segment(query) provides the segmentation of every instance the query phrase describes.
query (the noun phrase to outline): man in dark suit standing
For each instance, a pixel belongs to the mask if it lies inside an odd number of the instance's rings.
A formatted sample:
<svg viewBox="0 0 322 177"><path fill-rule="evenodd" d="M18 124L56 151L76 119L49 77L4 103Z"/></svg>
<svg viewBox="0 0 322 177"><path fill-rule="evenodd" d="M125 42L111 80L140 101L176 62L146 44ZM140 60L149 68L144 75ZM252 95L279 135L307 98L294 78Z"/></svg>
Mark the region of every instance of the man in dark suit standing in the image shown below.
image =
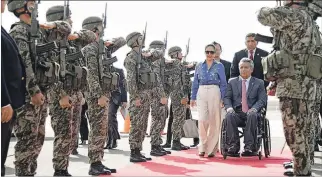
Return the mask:
<svg viewBox="0 0 322 177"><path fill-rule="evenodd" d="M1 29L1 176L5 176L5 167L4 165L7 157L8 151L11 135L13 123L17 114L19 113L25 103L26 86L25 79L25 68L17 47L14 41L2 26ZM1 1L1 13L3 13L5 9L6 1Z"/></svg>
<svg viewBox="0 0 322 177"><path fill-rule="evenodd" d="M227 139L228 153L230 155L235 155L240 151L239 143L239 137L238 126L246 124L244 132L244 142L245 146L242 155L257 155L257 150L256 141L257 133L258 117L261 109L267 105L267 95L264 86L263 80L252 77L251 74L254 68L254 64L252 60L248 58L241 59L239 64L240 76L236 77L230 79L227 86L226 94L224 98L224 104L227 111L226 119L225 117L224 121L226 128L227 136L226 141Z"/></svg>
<svg viewBox="0 0 322 177"><path fill-rule="evenodd" d="M221 59L222 48L220 44L214 41L213 44L214 44L216 48L216 52L215 57L214 59L219 62L220 62L224 65L226 78L227 82L228 82L229 79L231 74L230 75L231 66L231 62L227 61L228 60Z"/></svg>
<svg viewBox="0 0 322 177"><path fill-rule="evenodd" d="M250 33L246 35L245 42L247 48L235 53L231 67L231 78L236 77L238 77L240 74L238 65L241 59L247 57L245 58L250 58L254 63L254 70L252 74L252 76L262 80L264 80L263 68L262 65L261 60L262 62L262 57L266 57L269 53L268 52L257 47L258 42L256 41L255 40L255 33ZM265 90L269 83L270 82L265 81Z"/></svg>
<svg viewBox="0 0 322 177"><path fill-rule="evenodd" d="M118 73L120 77L119 88L118 90L111 93L111 99L109 103L108 122L108 136L107 143L105 149L113 149L117 147L117 139L120 139L120 135L118 129L117 112L119 108L119 106L126 108L127 104L127 93L125 87L125 78L123 69L115 68L114 66L115 72L117 72Z"/></svg>

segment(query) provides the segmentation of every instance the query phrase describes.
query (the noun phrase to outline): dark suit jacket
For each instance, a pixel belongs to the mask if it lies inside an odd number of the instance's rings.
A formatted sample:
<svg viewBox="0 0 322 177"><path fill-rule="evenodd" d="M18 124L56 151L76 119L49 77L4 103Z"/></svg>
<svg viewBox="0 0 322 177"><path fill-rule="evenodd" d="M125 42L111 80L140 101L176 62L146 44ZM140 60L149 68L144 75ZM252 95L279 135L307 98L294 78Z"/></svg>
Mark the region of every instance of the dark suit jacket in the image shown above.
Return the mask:
<svg viewBox="0 0 322 177"><path fill-rule="evenodd" d="M119 88L118 90L111 93L111 95L113 102L117 105L121 105L121 103L126 102L127 102L127 93L125 87L125 78L123 69L116 68L114 67L115 72L117 72L118 73L120 77Z"/></svg>
<svg viewBox="0 0 322 177"><path fill-rule="evenodd" d="M264 86L264 81L256 78L255 77L251 77L247 92L247 101L249 109L254 108L258 111L264 107L267 103L267 95ZM242 80L238 78L240 77L234 77L236 78L231 78L228 83L226 93L224 99L224 104L226 109L230 108L230 107L234 108L234 110L237 108L241 108L242 96Z"/></svg>
<svg viewBox="0 0 322 177"><path fill-rule="evenodd" d="M254 65L254 69L252 75L252 76L262 80L264 80L263 68L261 63L262 59L262 57L266 57L269 53L257 47L254 56L254 61L253 59ZM239 70L239 63L242 58L248 57L248 50L246 49L244 49L240 51L235 53L231 67L231 78L236 77L237 77L240 75ZM265 90L269 83L270 82L265 81Z"/></svg>
<svg viewBox="0 0 322 177"><path fill-rule="evenodd" d="M1 28L1 86L1 107L11 104L13 109L19 108L25 104L26 84L25 79L26 81L25 67L22 60L15 42L5 30L5 29Z"/></svg>
<svg viewBox="0 0 322 177"><path fill-rule="evenodd" d="M226 78L227 81L227 83L230 77L231 62L221 59L220 58L220 62L224 65Z"/></svg>

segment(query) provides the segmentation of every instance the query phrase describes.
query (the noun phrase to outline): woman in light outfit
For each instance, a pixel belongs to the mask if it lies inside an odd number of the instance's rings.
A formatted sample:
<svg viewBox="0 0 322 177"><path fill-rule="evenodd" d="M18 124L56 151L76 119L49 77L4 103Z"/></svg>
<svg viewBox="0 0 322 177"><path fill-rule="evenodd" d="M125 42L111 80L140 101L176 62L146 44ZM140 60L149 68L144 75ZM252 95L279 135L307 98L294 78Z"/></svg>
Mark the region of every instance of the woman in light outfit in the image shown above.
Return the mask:
<svg viewBox="0 0 322 177"><path fill-rule="evenodd" d="M193 108L196 104L199 116L198 122L200 143L199 144L199 156L203 156L206 154L210 157L214 157L219 145L219 141L221 122L221 114L222 100L224 96L227 85L225 70L223 64L214 60L215 48L214 44L210 44L205 47L206 60L196 66L196 69L192 86L191 101L191 105Z"/></svg>

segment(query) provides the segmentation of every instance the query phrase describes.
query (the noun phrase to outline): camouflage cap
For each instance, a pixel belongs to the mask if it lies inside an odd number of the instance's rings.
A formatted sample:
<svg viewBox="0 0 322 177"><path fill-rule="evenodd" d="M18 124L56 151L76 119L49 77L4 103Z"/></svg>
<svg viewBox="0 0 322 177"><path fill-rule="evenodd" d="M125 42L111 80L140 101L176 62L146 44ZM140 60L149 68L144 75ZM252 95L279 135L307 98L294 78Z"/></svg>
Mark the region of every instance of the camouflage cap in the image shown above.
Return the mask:
<svg viewBox="0 0 322 177"><path fill-rule="evenodd" d="M179 52L182 52L182 49L178 46L173 46L175 47L171 47L168 51L168 55L170 56L174 55Z"/></svg>
<svg viewBox="0 0 322 177"><path fill-rule="evenodd" d="M312 2L308 3L308 9L313 12L319 14L317 15L322 16L322 1L320 0L312 0Z"/></svg>
<svg viewBox="0 0 322 177"><path fill-rule="evenodd" d="M129 34L126 38L127 45L130 47L134 46L133 45L137 40L139 36L142 36L142 34L138 32L133 32Z"/></svg>
<svg viewBox="0 0 322 177"><path fill-rule="evenodd" d="M46 20L49 22L60 20L63 20L64 14L64 6L58 5L59 6L54 6L49 8L46 13ZM69 16L71 13L71 11L69 11Z"/></svg>
<svg viewBox="0 0 322 177"><path fill-rule="evenodd" d="M82 27L83 29L92 30L96 28L100 25L102 25L103 21L100 17L92 16L93 17L89 17L85 19L82 23Z"/></svg>
<svg viewBox="0 0 322 177"><path fill-rule="evenodd" d="M164 46L164 42L159 40L154 40L156 41L152 41L149 46L149 47L154 49L155 48L163 48Z"/></svg>
<svg viewBox="0 0 322 177"><path fill-rule="evenodd" d="M17 9L23 8L27 2L28 1L22 0L9 0L7 4L8 8L9 13L10 12L13 12Z"/></svg>

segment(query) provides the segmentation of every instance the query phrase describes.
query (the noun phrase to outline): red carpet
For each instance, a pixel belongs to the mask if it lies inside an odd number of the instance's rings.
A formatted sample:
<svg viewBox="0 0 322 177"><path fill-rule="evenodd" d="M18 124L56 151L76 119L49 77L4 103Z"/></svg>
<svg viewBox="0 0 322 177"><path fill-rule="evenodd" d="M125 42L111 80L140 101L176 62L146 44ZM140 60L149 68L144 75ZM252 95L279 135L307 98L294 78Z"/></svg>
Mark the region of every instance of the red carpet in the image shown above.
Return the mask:
<svg viewBox="0 0 322 177"><path fill-rule="evenodd" d="M282 166L282 162L289 161L291 155L290 151L285 151L281 156L280 153L274 150L269 158L264 157L260 160L256 157L242 157L240 158L228 157L225 161L219 153L215 158L202 158L197 155L197 149L190 149L192 150L178 152L174 152L170 155L157 158L154 157L152 161L143 163L131 164L125 168L119 169L117 174L113 174L113 176L282 176L284 170Z"/></svg>

